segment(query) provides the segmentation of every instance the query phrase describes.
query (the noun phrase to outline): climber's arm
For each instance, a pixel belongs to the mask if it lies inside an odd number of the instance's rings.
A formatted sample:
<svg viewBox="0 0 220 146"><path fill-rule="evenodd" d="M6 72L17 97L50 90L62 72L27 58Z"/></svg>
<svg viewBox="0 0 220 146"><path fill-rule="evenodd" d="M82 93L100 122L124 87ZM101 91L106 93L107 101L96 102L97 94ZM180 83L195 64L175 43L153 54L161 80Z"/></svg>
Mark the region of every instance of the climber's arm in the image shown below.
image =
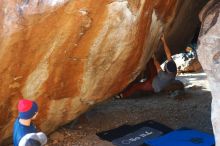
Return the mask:
<svg viewBox="0 0 220 146"><path fill-rule="evenodd" d="M169 61L173 58L170 56L172 56L171 52L166 42L164 35L162 35L161 40L163 43L164 50L166 54L167 60Z"/></svg>
<svg viewBox="0 0 220 146"><path fill-rule="evenodd" d="M153 56L154 64L157 70L157 72L160 72L162 69L159 62L158 61L155 56Z"/></svg>

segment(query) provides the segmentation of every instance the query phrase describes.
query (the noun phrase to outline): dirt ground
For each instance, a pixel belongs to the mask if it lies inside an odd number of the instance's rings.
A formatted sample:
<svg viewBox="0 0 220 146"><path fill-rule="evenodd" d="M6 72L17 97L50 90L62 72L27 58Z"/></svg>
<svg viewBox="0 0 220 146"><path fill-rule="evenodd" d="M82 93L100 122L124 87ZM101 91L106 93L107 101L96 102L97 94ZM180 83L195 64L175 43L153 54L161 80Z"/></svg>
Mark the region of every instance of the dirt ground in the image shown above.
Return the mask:
<svg viewBox="0 0 220 146"><path fill-rule="evenodd" d="M60 128L49 136L49 140L47 146L112 146L112 144L108 142L100 140L96 135L96 133L118 127L124 124L136 124L145 121L150 120L154 120L162 123L174 129L184 127L194 128L200 130L210 133L212 133L212 129L210 117L211 109L211 94L207 82L205 73L197 73L195 74L185 74L178 77L185 85L185 93L178 94L176 93L168 93L152 94L136 93L133 97L125 99L115 99L113 98L98 105L91 110L86 113L76 120L69 124Z"/></svg>

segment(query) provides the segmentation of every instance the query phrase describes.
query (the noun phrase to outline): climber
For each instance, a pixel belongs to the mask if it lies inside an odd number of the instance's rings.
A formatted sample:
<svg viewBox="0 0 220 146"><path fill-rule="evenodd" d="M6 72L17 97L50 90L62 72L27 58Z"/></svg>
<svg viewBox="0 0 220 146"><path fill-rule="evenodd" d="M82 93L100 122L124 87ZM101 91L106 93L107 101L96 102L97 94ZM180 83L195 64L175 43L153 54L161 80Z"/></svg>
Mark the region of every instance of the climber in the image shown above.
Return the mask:
<svg viewBox="0 0 220 146"><path fill-rule="evenodd" d="M172 56L171 52L165 40L164 34L163 36L162 34L161 40L163 44L164 49L167 59L166 63L165 64L164 69L163 71L159 63L155 56L151 59L150 60L146 66L147 74L147 79L146 81L137 83L130 86L121 93L121 94L115 97L119 98L128 97L137 91L156 92L156 93L162 91L171 91L175 90L182 89L184 88L183 84L179 81L175 79L177 72L177 68L176 64L172 58L171 56Z"/></svg>
<svg viewBox="0 0 220 146"><path fill-rule="evenodd" d="M37 131L36 127L32 122L36 117L38 113L38 106L36 102L30 100L24 99L20 99L18 105L18 109L19 113L18 117L15 121L13 131L13 140L14 146L21 146L36 145L40 143L41 145L46 144L47 139L45 139L46 135L41 133L37 133ZM30 138L27 138L28 137Z"/></svg>

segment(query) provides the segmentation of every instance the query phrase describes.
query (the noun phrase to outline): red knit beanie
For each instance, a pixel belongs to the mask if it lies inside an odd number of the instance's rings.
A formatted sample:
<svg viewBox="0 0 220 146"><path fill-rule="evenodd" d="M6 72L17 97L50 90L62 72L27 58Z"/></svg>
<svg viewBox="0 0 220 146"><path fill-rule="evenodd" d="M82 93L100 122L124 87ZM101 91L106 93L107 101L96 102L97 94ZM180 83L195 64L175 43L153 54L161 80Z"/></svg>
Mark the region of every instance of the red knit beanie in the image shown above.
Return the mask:
<svg viewBox="0 0 220 146"><path fill-rule="evenodd" d="M24 99L20 100L19 99L18 108L19 114L19 118L24 119L31 119L38 111L38 107L36 103L36 102L30 100Z"/></svg>

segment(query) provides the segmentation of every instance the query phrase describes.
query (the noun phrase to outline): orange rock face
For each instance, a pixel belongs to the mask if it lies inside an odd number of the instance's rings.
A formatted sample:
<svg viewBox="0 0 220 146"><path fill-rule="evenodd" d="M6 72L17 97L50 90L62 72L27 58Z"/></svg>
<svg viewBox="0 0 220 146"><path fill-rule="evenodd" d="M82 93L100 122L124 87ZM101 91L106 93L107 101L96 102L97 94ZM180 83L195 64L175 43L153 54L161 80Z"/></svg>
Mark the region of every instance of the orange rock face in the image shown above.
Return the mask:
<svg viewBox="0 0 220 146"><path fill-rule="evenodd" d="M13 123L17 115L17 103L20 97L36 100L40 109L38 118L36 122L39 128L46 132L50 132L56 128L69 122L84 112L90 107L96 103L104 100L120 91L139 74L154 51L158 46L160 36L163 30L168 35L173 34L180 23L175 22L180 15L184 18L198 12L205 0L180 1L178 0L126 0L121 1L115 0L89 0L85 1L63 0L37 0L33 1L25 0L0 0L0 39L0 94L1 98L0 103L0 110L1 114L0 123L0 143L11 136ZM190 25L194 27L194 18L191 23L182 21L181 30ZM185 38L193 36L193 31L189 30L187 34L181 35ZM185 10L180 9L182 5L185 7L189 4L190 8Z"/></svg>

